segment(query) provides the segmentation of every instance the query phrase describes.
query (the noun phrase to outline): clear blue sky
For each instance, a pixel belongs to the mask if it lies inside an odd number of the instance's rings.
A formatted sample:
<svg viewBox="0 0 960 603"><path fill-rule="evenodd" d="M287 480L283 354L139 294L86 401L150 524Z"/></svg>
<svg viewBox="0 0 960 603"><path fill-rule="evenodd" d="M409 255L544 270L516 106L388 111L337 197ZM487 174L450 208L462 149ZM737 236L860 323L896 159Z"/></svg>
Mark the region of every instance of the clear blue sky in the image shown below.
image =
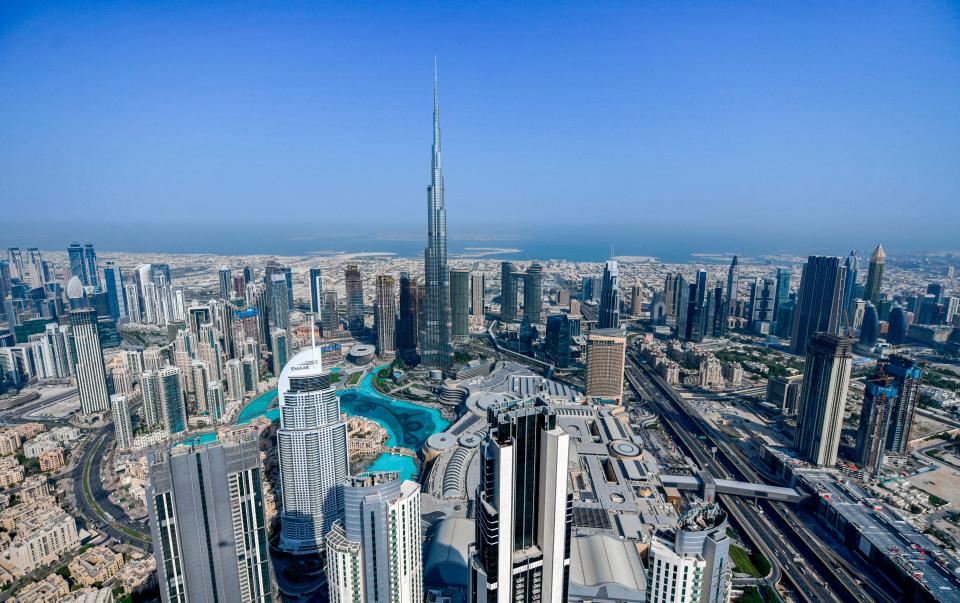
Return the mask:
<svg viewBox="0 0 960 603"><path fill-rule="evenodd" d="M95 3L7 1L0 4L0 201L3 220L126 221L345 222L423 223L428 179L433 57L439 59L448 213L452 229L509 218L514 223L617 223L650 227L684 223L749 232L776 227L791 235L824 221L880 234L907 229L921 242L955 240L960 223L960 4L953 2L734 2L516 3L221 3L215 2Z"/></svg>

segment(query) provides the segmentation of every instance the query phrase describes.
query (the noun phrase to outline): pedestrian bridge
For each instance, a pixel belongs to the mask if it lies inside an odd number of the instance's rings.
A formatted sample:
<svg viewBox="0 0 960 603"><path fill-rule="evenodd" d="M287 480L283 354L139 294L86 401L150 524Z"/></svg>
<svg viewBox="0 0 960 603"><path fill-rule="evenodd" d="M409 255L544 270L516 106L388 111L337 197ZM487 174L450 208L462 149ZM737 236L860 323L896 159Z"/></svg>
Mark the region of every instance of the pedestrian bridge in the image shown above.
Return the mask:
<svg viewBox="0 0 960 603"><path fill-rule="evenodd" d="M804 501L809 495L792 488L732 480L722 479L716 479L709 476L704 477L696 475L659 475L661 482L665 487L673 487L679 490L697 491L705 501L712 502L717 494L724 494L752 498L758 498L781 502L796 503Z"/></svg>

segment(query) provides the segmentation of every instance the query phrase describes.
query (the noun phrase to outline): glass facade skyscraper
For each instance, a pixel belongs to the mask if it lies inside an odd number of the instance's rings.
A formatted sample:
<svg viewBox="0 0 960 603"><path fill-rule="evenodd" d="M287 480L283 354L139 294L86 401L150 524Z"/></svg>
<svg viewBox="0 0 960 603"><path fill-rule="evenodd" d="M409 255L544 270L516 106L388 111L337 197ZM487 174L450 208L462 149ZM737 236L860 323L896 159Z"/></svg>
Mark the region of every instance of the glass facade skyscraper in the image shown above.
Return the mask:
<svg viewBox="0 0 960 603"><path fill-rule="evenodd" d="M453 357L449 275L447 264L447 227L442 169L441 141L439 115L438 85L435 76L431 182L427 189L428 231L428 243L424 253L425 291L421 353L421 360L427 367L448 370L452 367Z"/></svg>
<svg viewBox="0 0 960 603"><path fill-rule="evenodd" d="M796 354L801 355L805 353L807 344L815 333L839 334L844 295L845 269L839 257L817 256L810 256L804 266L793 317L791 350Z"/></svg>
<svg viewBox="0 0 960 603"><path fill-rule="evenodd" d="M605 264L601 283L600 300L597 318L597 329L611 329L619 328L620 318L619 275L618 261L610 259Z"/></svg>

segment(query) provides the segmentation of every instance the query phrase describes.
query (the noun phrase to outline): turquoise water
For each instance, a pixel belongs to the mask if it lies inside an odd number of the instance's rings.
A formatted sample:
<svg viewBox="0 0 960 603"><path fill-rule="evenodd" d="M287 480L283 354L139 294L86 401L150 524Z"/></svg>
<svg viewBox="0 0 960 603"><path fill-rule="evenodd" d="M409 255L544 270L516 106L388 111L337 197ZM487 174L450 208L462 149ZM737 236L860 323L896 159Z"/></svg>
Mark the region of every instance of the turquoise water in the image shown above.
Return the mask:
<svg viewBox="0 0 960 603"><path fill-rule="evenodd" d="M215 442L218 438L217 432L210 432L208 433L204 433L191 436L177 442L176 445L181 446L201 445Z"/></svg>
<svg viewBox="0 0 960 603"><path fill-rule="evenodd" d="M349 416L360 416L376 421L388 431L387 446L407 448L417 452L429 436L446 430L450 423L444 419L439 411L389 397L377 391L373 385L376 373L389 365L385 364L377 367L354 388L340 390L341 410ZM260 416L265 416L272 421L279 421L279 408L271 408L277 397L277 390L273 389L260 395L247 404L238 415L236 424L245 424ZM375 471L400 471L402 479L413 479L418 472L414 458L385 452L375 460L368 470ZM216 440L216 433L198 435L203 444ZM339 368L334 367L330 372L339 372Z"/></svg>

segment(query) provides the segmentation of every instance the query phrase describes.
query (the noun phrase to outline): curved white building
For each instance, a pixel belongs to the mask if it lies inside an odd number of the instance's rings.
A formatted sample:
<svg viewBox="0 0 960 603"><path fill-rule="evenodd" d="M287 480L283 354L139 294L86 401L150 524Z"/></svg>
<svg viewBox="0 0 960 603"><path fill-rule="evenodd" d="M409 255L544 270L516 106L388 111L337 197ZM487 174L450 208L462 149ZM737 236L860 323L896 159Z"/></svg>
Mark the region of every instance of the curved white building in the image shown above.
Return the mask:
<svg viewBox="0 0 960 603"><path fill-rule="evenodd" d="M293 552L314 552L323 547L323 538L335 521L341 518L343 510L343 484L349 474L349 465L346 421L341 420L339 398L327 372L323 370L319 349L307 348L294 356L283 368L279 380L280 427L278 431L278 446L283 508L281 519L281 548Z"/></svg>

